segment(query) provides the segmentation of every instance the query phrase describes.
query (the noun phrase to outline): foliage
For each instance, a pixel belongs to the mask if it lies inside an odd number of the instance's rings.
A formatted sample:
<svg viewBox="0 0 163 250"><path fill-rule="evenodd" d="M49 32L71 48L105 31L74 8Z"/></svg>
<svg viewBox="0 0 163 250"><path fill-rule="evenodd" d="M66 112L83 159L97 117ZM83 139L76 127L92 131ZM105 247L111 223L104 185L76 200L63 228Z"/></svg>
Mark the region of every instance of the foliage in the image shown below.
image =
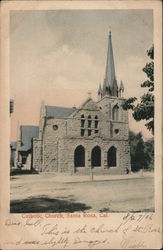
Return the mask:
<svg viewBox="0 0 163 250"><path fill-rule="evenodd" d="M153 170L154 168L154 140L153 138L145 142L145 148L144 152L145 154L146 168L150 170Z"/></svg>
<svg viewBox="0 0 163 250"><path fill-rule="evenodd" d="M134 132L130 131L129 134L130 147L131 161L131 168L133 172L139 171L141 169L145 169L152 170L154 167L154 141L155 140L151 139L145 142L144 141L141 133L139 133L135 134Z"/></svg>
<svg viewBox="0 0 163 250"><path fill-rule="evenodd" d="M122 106L124 110L126 110L130 109L134 112L132 114L135 120L138 121L142 120L146 120L148 122L144 125L146 126L148 130L152 131L152 134L154 134L154 97L153 93L154 89L154 61L153 63L154 55L154 46L152 46L147 52L147 54L150 58L152 61L146 64L143 70L146 74L148 78L147 80L142 83L141 82L141 87L144 88L148 88L148 91L144 95L140 97L140 103L139 101L136 105L135 102L137 99L136 97L132 97L124 101L123 105Z"/></svg>

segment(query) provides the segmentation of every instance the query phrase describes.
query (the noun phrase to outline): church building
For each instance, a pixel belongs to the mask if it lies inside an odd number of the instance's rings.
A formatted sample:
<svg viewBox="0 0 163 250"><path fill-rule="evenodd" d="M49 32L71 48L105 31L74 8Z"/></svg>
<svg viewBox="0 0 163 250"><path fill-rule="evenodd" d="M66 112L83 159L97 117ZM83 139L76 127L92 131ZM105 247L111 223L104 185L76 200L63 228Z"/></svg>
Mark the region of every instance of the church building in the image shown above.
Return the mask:
<svg viewBox="0 0 163 250"><path fill-rule="evenodd" d="M52 106L48 106L42 103L40 111L39 134L38 138L33 138L33 167L39 171L47 171L75 173L87 174L93 169L94 173L109 174L123 174L127 173L131 170L130 161L129 131L128 124L128 111L123 110L122 105L124 99L123 95L124 91L124 86L122 80L118 86L116 78L112 44L111 32L109 32L107 57L105 75L103 85L98 87L98 101L95 101L89 98L78 108L71 108Z"/></svg>

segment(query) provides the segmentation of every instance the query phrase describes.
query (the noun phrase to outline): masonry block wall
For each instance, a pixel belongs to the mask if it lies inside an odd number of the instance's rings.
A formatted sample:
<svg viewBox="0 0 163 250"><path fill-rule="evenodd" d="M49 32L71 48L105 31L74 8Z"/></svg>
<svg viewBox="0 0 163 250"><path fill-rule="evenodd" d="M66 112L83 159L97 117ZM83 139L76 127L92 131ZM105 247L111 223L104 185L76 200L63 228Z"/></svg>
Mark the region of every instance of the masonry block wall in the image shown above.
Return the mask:
<svg viewBox="0 0 163 250"><path fill-rule="evenodd" d="M33 161L32 168L37 169L35 170L41 171L41 156L42 154L41 149L41 145L42 141L40 139L34 138L33 138L33 148L32 146L33 150Z"/></svg>
<svg viewBox="0 0 163 250"><path fill-rule="evenodd" d="M116 99L118 98L106 98L103 101L96 103L89 99L85 106L76 110L68 118L59 118L40 116L44 121L40 122L41 126L44 124L44 129L40 130L42 134L38 137L43 139L33 139L33 167L42 171L67 172L72 174L77 172L90 173L90 169L92 168L92 152L95 147L100 147L101 166L94 166L94 171L98 173L102 172L110 174L122 174L126 173L126 169L130 170L130 149L128 139L128 122L127 111L122 110L120 105L123 102ZM84 166L75 166L75 151L78 146L82 146L84 148L85 158ZM108 153L110 148L114 147L116 151L116 166L108 166ZM113 120L112 111L115 105L119 105L119 115L118 120ZM91 116L91 135L88 135L88 130L89 116ZM84 124L81 129L81 119L84 115ZM97 128L95 124L95 117L98 118L98 124ZM81 131L84 127L85 133L81 136ZM111 109L106 116L106 110ZM98 129L98 133L94 132Z"/></svg>

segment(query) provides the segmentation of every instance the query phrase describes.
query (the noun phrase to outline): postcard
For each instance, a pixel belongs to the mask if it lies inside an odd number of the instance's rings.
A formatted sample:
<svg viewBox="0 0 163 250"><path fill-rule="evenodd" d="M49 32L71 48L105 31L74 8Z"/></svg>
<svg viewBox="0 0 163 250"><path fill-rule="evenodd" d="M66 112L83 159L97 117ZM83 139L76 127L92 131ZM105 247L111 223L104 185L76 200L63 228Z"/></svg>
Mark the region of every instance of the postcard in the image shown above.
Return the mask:
<svg viewBox="0 0 163 250"><path fill-rule="evenodd" d="M0 179L0 249L7 249L161 249L162 245L162 36L162 1L47 1L43 0L33 1L16 1L1 1L1 45L0 118Z"/></svg>

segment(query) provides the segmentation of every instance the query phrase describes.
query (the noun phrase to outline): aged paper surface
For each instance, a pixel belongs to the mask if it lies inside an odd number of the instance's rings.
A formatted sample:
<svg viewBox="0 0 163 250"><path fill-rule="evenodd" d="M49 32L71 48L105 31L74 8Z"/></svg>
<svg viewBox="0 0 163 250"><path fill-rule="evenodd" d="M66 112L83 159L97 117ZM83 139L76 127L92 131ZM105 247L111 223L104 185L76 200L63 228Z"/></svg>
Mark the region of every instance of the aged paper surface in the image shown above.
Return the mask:
<svg viewBox="0 0 163 250"><path fill-rule="evenodd" d="M0 115L1 119L0 124L0 248L3 249L99 249L161 249L162 245L162 36L162 5L161 1L4 1L1 5L1 70L0 93ZM10 47L11 12L16 11L29 11L66 10L77 10L153 10L153 22L154 30L153 34L154 40L155 56L154 60L155 64L155 158L154 185L154 211L132 212L131 209L127 212L123 212L122 210L110 212L106 211L99 212L93 211L86 213L78 212L74 213L70 213L33 212L14 212L10 213L10 192L12 196L12 190L10 190L10 168L9 164L10 160L10 130L9 103L11 96L10 84L11 80L10 74L11 46ZM20 196L25 196L24 191L20 189ZM28 101L25 90L22 96ZM18 21L17 26L21 25L21 17ZM37 99L37 91L33 97ZM69 48L63 48L67 51ZM27 72L29 66L27 63ZM25 206L29 206L26 202Z"/></svg>

